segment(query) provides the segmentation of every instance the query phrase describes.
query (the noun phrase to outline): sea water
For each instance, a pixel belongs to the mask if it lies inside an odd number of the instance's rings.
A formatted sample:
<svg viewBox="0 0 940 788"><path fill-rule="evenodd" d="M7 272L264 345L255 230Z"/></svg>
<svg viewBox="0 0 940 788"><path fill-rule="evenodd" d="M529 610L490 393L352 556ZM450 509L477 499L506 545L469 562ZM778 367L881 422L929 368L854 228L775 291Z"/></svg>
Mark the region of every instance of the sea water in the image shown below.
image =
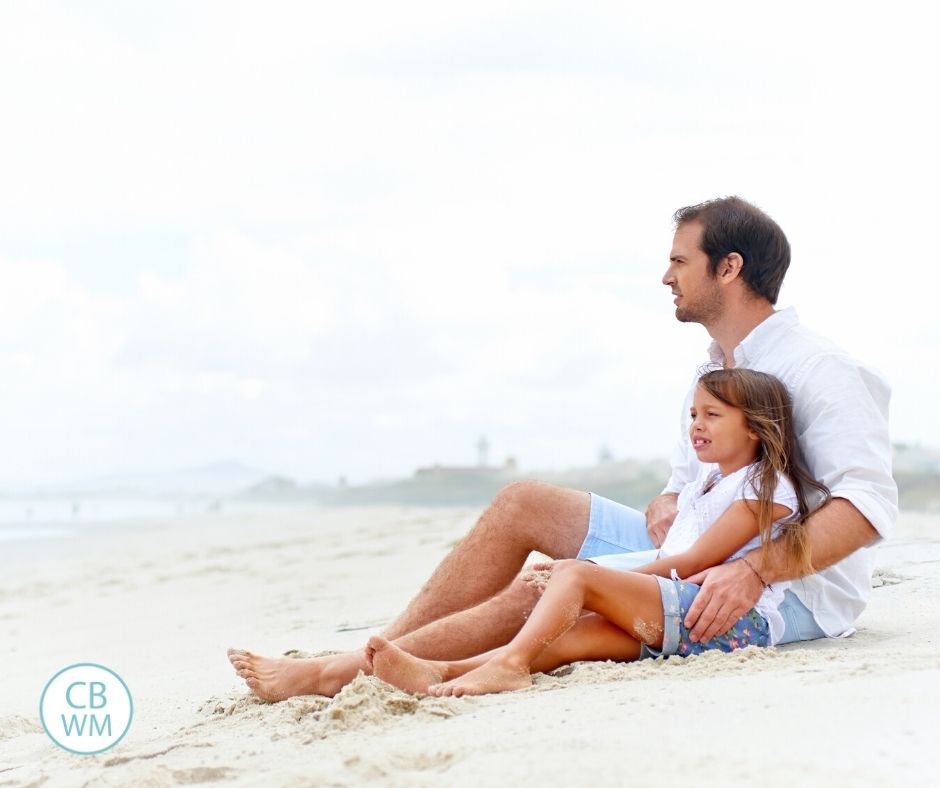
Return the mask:
<svg viewBox="0 0 940 788"><path fill-rule="evenodd" d="M272 516L297 507L309 508L315 504L206 499L177 500L130 498L97 498L82 500L30 498L0 498L0 568L68 555L87 553L128 529L161 531L167 528L221 526L229 516L256 513L271 512Z"/></svg>

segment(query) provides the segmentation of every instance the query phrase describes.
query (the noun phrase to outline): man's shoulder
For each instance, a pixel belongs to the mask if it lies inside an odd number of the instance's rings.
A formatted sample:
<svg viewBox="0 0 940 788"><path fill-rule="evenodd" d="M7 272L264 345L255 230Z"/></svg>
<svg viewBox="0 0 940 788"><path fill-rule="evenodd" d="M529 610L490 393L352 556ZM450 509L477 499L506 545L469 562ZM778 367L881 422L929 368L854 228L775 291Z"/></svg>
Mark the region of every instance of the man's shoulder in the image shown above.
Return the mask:
<svg viewBox="0 0 940 788"><path fill-rule="evenodd" d="M844 349L835 342L802 323L797 322L792 325L782 334L781 339L782 350L787 353L793 353L796 357L807 358L819 355L835 355L851 357Z"/></svg>
<svg viewBox="0 0 940 788"><path fill-rule="evenodd" d="M755 367L781 378L791 389L800 385L811 371L818 372L825 370L837 375L838 371L863 370L879 375L874 370L833 341L814 330L799 322L794 322L781 332L775 345L770 352L766 353Z"/></svg>

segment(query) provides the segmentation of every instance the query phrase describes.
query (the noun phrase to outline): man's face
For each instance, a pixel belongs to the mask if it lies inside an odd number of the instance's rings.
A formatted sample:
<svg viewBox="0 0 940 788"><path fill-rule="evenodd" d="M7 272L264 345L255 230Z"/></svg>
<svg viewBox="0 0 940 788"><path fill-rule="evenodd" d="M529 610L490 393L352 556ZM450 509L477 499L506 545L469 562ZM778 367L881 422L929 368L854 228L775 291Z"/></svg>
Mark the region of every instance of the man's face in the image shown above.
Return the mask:
<svg viewBox="0 0 940 788"><path fill-rule="evenodd" d="M673 293L677 319L682 322L696 322L707 326L719 318L723 310L723 293L717 278L708 272L709 259L700 246L702 227L700 223L692 221L680 225L675 232L669 266L662 281Z"/></svg>

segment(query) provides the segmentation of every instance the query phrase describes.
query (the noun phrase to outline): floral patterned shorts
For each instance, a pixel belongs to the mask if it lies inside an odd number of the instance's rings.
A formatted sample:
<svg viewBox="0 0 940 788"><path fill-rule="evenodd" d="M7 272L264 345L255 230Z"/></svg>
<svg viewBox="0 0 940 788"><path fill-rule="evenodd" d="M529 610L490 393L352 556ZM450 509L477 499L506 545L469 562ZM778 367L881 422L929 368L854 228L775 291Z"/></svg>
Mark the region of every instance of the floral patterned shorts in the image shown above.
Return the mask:
<svg viewBox="0 0 940 788"><path fill-rule="evenodd" d="M644 646L642 656L678 655L685 656L715 649L728 652L751 645L764 647L770 645L769 624L754 608L740 618L728 631L705 642L692 642L689 638L689 631L682 622L701 587L685 581L658 577L664 612L664 628L663 643L661 651Z"/></svg>

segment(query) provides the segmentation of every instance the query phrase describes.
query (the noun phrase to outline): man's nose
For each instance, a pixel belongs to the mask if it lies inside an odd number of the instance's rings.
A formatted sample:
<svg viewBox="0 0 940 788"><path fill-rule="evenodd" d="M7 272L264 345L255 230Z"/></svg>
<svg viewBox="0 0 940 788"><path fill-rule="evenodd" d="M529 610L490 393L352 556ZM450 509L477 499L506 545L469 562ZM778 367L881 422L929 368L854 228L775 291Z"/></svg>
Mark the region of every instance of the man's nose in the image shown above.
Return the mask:
<svg viewBox="0 0 940 788"><path fill-rule="evenodd" d="M673 271L671 265L665 272L661 280L663 285L670 286L673 284L674 280Z"/></svg>

